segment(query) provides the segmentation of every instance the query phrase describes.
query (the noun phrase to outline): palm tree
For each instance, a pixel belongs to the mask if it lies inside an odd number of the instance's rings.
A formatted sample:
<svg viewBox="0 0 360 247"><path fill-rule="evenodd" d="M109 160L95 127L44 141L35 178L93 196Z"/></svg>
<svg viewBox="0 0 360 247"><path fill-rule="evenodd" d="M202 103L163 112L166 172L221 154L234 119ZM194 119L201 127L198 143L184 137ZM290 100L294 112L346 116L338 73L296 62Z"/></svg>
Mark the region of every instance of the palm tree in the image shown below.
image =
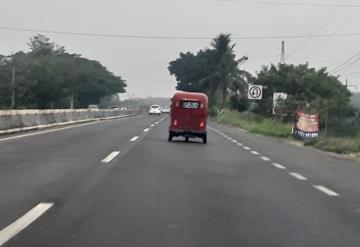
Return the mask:
<svg viewBox="0 0 360 247"><path fill-rule="evenodd" d="M211 59L214 66L213 73L206 78L205 87L209 93L213 97L220 96L221 100L222 106L224 106L229 93L235 90L238 91L243 92L247 84L247 80L250 78L250 74L248 72L239 69L239 64L248 58L245 56L237 60L234 52L235 44L232 44L231 38L231 34L221 34L212 40L211 47L214 49L211 49Z"/></svg>

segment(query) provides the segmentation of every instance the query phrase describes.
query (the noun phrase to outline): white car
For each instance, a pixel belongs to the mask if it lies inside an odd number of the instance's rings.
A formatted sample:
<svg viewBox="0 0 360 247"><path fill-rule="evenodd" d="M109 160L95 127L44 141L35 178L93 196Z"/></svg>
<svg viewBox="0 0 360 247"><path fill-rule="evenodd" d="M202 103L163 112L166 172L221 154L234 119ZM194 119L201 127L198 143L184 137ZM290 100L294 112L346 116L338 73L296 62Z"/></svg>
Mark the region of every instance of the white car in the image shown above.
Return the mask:
<svg viewBox="0 0 360 247"><path fill-rule="evenodd" d="M149 110L149 115L160 115L162 114L162 110L160 106L158 105L151 105L150 109Z"/></svg>
<svg viewBox="0 0 360 247"><path fill-rule="evenodd" d="M170 113L170 108L169 107L165 107L162 109L163 113Z"/></svg>

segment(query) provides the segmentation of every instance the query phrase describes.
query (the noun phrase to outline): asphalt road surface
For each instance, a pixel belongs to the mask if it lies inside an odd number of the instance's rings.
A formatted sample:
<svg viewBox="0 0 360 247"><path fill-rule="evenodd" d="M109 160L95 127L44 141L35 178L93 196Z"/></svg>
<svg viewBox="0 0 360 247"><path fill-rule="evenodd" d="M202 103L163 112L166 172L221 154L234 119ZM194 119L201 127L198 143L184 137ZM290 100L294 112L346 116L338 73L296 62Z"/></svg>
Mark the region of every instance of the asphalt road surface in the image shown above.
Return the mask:
<svg viewBox="0 0 360 247"><path fill-rule="evenodd" d="M197 139L186 144L180 137L170 144L167 140L168 118L144 115L47 131L0 138L0 246L62 247L67 246L85 247L114 246L134 247L141 246L164 247L217 247L238 246L290 247L295 246L360 247L360 164L311 149L288 144L281 140L245 133L237 129L210 123L208 130L208 144L204 145Z"/></svg>

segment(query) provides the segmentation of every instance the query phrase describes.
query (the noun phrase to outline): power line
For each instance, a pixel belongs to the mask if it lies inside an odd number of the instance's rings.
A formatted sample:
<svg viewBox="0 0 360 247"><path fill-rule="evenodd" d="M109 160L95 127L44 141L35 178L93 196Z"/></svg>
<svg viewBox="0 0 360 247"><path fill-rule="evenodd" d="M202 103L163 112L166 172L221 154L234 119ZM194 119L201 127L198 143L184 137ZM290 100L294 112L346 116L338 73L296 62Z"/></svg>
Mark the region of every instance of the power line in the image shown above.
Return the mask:
<svg viewBox="0 0 360 247"><path fill-rule="evenodd" d="M269 5L288 6L295 6L314 7L342 7L342 5L340 4L317 3L309 3L299 2L291 3L287 2L269 1L244 1L238 0L240 1L232 0L215 0L218 2L226 2L242 4L262 5ZM360 8L360 5L354 4L350 5L347 5L346 8Z"/></svg>
<svg viewBox="0 0 360 247"><path fill-rule="evenodd" d="M348 66L354 64L352 63L356 63L360 58L360 52L357 52L356 54L352 56L336 67L329 72L331 74L337 73L338 72L344 69Z"/></svg>
<svg viewBox="0 0 360 247"><path fill-rule="evenodd" d="M328 37L325 41L321 43L317 46L311 51L310 56L320 49L334 37L342 28L344 26L354 17L358 14L360 10L357 10L343 22L332 34L332 35ZM307 60L307 59L308 58L304 59Z"/></svg>
<svg viewBox="0 0 360 247"><path fill-rule="evenodd" d="M341 10L352 0L348 0L343 4L342 4L340 9L338 9L335 7L333 7L322 21L309 33L307 37L302 40L292 51L288 56L287 59L300 49L304 47L313 39L312 35L316 35L317 34L327 26L330 20L341 12Z"/></svg>
<svg viewBox="0 0 360 247"><path fill-rule="evenodd" d="M215 37L207 36L168 36L146 35L133 35L119 34L97 33L86 33L65 31L49 30L44 29L24 28L0 26L0 30L12 31L23 32L32 32L54 34L58 34L74 36L95 37L115 38L130 39L155 39L178 40L207 40L212 39ZM280 35L258 36L233 36L232 39L237 40L268 40L291 39L301 39L310 37L313 38L339 37L349 37L360 36L360 32L353 32L351 33L339 33L335 35L331 33L307 35Z"/></svg>

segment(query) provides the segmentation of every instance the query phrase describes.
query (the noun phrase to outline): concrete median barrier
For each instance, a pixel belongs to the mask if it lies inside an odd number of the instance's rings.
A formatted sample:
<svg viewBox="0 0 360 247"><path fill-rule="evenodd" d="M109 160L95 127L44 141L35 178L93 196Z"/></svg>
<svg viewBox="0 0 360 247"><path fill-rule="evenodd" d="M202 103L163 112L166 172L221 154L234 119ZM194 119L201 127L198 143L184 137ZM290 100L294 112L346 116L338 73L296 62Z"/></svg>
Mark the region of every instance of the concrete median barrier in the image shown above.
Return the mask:
<svg viewBox="0 0 360 247"><path fill-rule="evenodd" d="M56 109L52 110L0 110L0 134L8 134L32 130L58 126L69 124L82 123L82 122L112 119L136 115L140 113L133 110L128 110L124 111L120 110L91 109L78 109L74 110L68 109Z"/></svg>

